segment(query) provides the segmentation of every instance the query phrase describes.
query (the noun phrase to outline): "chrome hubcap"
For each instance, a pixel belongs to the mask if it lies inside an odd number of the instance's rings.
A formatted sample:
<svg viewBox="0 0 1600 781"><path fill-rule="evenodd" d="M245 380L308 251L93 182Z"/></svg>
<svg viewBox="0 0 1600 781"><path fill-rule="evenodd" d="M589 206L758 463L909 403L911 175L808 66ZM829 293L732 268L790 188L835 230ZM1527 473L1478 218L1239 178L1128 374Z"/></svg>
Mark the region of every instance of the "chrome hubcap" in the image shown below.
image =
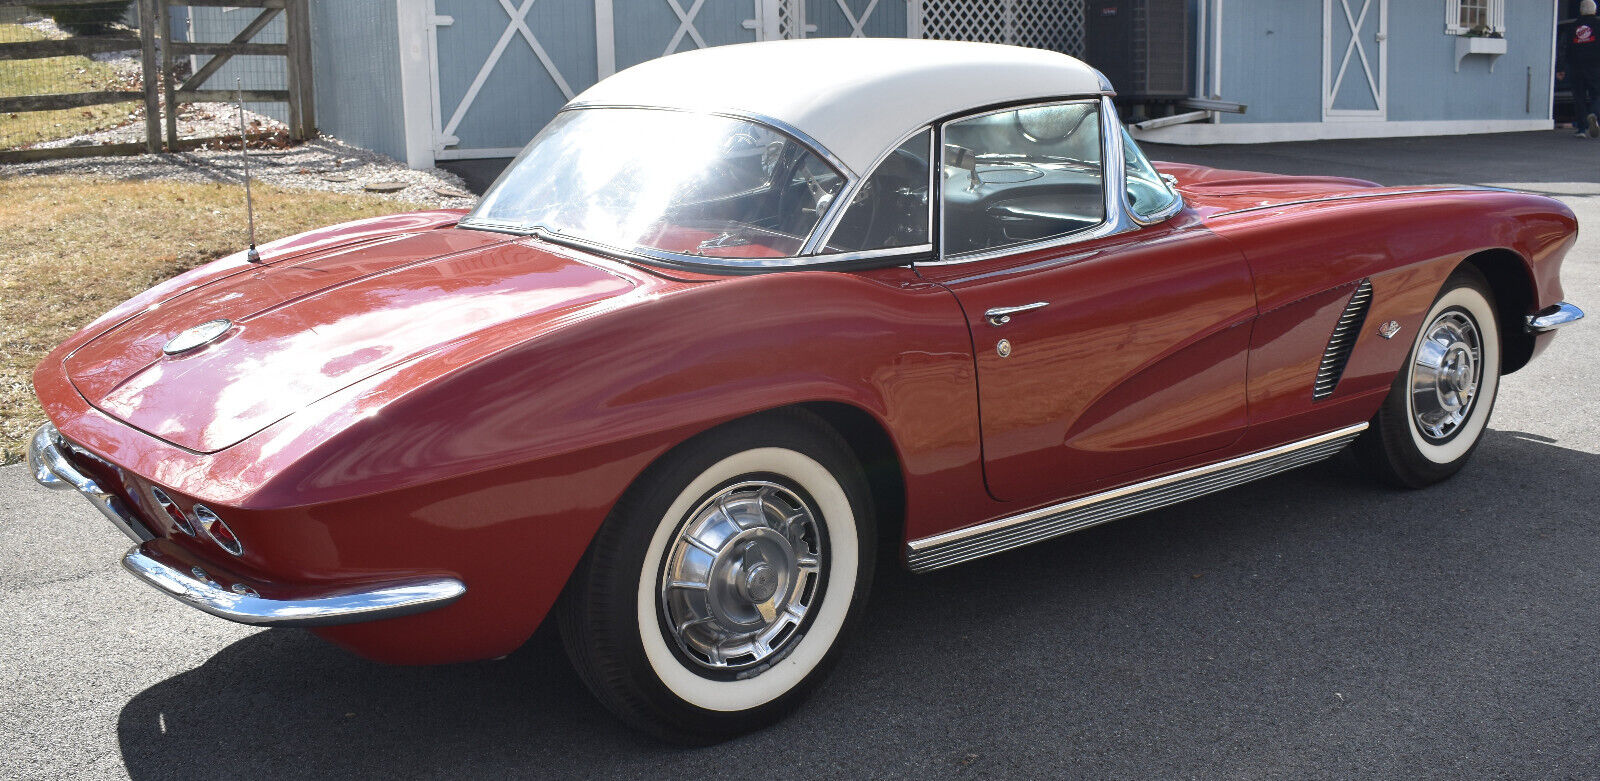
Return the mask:
<svg viewBox="0 0 1600 781"><path fill-rule="evenodd" d="M772 660L790 646L816 603L818 583L826 563L821 527L814 513L796 493L776 483L750 480L727 487L696 508L673 541L661 576L660 597L667 631L690 659L705 667L720 670L741 670Z"/></svg>
<svg viewBox="0 0 1600 781"><path fill-rule="evenodd" d="M1473 321L1463 312L1452 310L1441 314L1424 330L1411 370L1411 396L1414 421L1420 433L1430 440L1445 440L1457 433L1470 414L1482 376L1482 346L1479 332Z"/></svg>

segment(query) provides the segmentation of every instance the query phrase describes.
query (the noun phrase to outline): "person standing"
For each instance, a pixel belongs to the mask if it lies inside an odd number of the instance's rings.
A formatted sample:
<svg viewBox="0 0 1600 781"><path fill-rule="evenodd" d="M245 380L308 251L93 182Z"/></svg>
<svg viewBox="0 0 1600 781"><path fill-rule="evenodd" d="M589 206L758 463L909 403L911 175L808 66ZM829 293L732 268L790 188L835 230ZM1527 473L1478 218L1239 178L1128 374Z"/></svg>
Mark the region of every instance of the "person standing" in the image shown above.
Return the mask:
<svg viewBox="0 0 1600 781"><path fill-rule="evenodd" d="M1570 72L1578 131L1574 134L1600 139L1600 74L1600 20L1597 16L1596 0L1582 0L1572 32L1565 42L1566 66Z"/></svg>

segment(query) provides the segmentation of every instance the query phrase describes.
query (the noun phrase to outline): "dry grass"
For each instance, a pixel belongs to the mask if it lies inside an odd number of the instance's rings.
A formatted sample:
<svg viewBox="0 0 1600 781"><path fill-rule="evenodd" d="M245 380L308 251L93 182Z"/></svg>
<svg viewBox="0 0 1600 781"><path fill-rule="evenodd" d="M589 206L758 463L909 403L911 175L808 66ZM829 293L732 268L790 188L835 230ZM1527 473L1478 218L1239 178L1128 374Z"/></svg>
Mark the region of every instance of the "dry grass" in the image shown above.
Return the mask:
<svg viewBox="0 0 1600 781"><path fill-rule="evenodd" d="M137 89L137 85L121 83L111 65L80 56L0 61L0 97ZM139 104L135 102L102 105L52 111L20 112L0 115L0 148L21 148L44 141L67 138L125 124ZM0 43L40 40L48 36L19 24L0 24Z"/></svg>
<svg viewBox="0 0 1600 781"><path fill-rule="evenodd" d="M45 420L32 391L32 370L48 351L101 313L159 281L242 248L244 241L243 189L239 186L151 181L120 181L74 177L0 177L0 224L5 226L0 247L0 464L14 463L22 458L27 437ZM423 207L368 196L282 190L259 184L254 189L258 235L262 242L327 224Z"/></svg>

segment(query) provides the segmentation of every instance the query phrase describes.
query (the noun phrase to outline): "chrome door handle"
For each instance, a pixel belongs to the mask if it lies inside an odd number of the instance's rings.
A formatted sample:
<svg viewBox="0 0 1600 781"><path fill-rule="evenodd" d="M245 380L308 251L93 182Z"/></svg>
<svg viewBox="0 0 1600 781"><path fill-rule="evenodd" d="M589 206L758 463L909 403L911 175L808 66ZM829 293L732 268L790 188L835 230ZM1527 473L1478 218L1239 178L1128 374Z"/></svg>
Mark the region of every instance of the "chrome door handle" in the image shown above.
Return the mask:
<svg viewBox="0 0 1600 781"><path fill-rule="evenodd" d="M1049 302L1035 302L1029 304L1017 306L992 308L987 310L984 315L989 324L996 327L1004 325L1011 321L1011 315L1039 309L1047 306Z"/></svg>

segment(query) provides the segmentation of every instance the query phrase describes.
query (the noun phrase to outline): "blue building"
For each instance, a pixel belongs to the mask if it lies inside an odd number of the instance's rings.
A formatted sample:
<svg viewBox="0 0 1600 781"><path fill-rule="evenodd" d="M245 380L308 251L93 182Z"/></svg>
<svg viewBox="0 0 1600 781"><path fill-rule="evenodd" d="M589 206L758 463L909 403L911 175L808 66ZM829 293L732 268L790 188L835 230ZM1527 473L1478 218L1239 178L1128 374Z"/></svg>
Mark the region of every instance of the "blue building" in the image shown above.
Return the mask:
<svg viewBox="0 0 1600 781"><path fill-rule="evenodd" d="M1556 20L1562 0L1192 0L1195 95L1247 105L1246 114L1213 114L1207 120L1136 133L1141 139L1180 144L1243 143L1321 139L1507 132L1551 129Z"/></svg>
<svg viewBox="0 0 1600 781"><path fill-rule="evenodd" d="M1088 16L1116 13L1116 6L1143 6L1136 0L312 0L317 124L330 134L423 167L442 160L511 157L572 96L612 72L649 59L688 49L747 41L829 36L927 37L1002 42L1084 54ZM1170 143L1233 143L1330 138L1496 132L1550 128L1556 0L1186 0L1186 51L1161 53L1182 58L1191 95L1247 105L1245 114L1213 113L1191 122L1138 132L1141 138ZM244 12L196 7L192 23L197 40L225 40L248 20ZM247 87L274 88L264 65L247 74Z"/></svg>

